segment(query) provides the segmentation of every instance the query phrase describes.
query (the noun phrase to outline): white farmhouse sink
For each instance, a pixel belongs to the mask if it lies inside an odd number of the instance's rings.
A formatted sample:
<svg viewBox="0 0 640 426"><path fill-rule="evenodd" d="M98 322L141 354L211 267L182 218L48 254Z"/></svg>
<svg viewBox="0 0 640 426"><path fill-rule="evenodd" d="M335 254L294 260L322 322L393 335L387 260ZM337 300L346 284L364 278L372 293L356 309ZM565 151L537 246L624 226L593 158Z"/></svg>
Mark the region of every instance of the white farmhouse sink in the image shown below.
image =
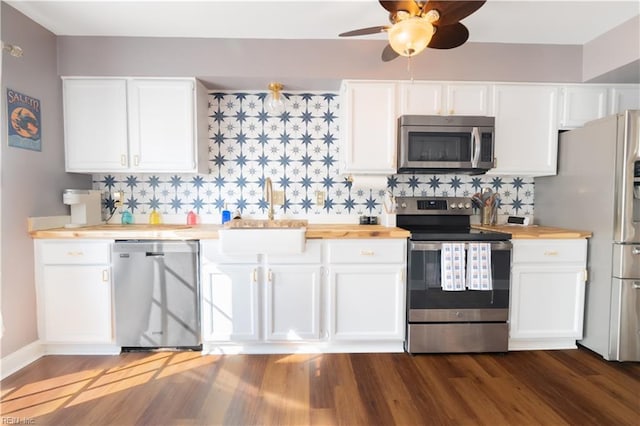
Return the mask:
<svg viewBox="0 0 640 426"><path fill-rule="evenodd" d="M305 251L305 237L306 227L302 226L306 223L287 221L258 221L254 220L238 226L229 226L218 231L220 243L220 249L223 254L230 255L244 255L261 254L274 255L299 254Z"/></svg>

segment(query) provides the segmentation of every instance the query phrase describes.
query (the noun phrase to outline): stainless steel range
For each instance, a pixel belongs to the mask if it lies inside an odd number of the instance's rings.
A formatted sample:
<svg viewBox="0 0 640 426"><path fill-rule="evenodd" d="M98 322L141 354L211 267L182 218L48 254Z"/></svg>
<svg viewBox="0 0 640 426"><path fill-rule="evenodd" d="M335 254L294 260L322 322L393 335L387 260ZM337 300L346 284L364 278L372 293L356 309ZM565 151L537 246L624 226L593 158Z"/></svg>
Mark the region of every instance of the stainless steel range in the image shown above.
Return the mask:
<svg viewBox="0 0 640 426"><path fill-rule="evenodd" d="M461 197L397 197L397 226L409 230L411 234L408 245L407 336L404 349L410 353L501 352L506 352L508 345L508 325L511 255L511 234L470 229L470 217L473 212L471 199Z"/></svg>

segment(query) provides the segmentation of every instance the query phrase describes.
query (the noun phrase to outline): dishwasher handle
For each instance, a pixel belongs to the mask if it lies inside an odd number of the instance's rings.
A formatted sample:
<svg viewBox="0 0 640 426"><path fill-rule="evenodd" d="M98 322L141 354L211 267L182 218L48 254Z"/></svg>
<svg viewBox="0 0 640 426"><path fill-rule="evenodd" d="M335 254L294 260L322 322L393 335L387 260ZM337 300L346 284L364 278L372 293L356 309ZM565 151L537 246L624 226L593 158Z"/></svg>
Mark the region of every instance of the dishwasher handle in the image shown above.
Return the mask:
<svg viewBox="0 0 640 426"><path fill-rule="evenodd" d="M164 257L165 255L165 253L163 252L147 252L145 253L146 257Z"/></svg>

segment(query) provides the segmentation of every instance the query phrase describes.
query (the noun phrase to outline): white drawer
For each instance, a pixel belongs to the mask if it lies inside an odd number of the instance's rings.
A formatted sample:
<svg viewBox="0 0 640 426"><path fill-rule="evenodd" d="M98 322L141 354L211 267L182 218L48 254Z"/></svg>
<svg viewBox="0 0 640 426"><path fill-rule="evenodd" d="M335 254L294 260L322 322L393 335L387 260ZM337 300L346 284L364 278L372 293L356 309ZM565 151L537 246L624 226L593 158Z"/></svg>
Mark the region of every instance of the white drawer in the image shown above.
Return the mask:
<svg viewBox="0 0 640 426"><path fill-rule="evenodd" d="M41 262L44 264L110 264L110 253L111 241L94 241L84 240L80 242L62 241L39 241L40 247Z"/></svg>
<svg viewBox="0 0 640 426"><path fill-rule="evenodd" d="M258 254L250 255L228 255L221 253L219 240L200 240L200 246L201 256L203 264L209 262L217 264L254 264L258 262Z"/></svg>
<svg viewBox="0 0 640 426"><path fill-rule="evenodd" d="M400 239L359 239L357 240L333 240L328 243L328 260L330 264L371 263L369 264L390 263L406 263L406 240Z"/></svg>
<svg viewBox="0 0 640 426"><path fill-rule="evenodd" d="M534 240L530 241L512 240L513 246L513 263L541 263L582 262L586 262L587 250L587 239L573 239L569 240L555 239L545 239L543 240Z"/></svg>

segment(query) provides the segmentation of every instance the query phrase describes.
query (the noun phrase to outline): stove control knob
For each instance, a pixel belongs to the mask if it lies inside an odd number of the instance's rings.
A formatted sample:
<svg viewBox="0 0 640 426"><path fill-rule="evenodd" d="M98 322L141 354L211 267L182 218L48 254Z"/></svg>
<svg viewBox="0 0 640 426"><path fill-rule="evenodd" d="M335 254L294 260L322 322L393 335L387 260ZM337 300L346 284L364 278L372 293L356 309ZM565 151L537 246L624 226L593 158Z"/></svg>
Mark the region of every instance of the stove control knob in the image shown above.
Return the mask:
<svg viewBox="0 0 640 426"><path fill-rule="evenodd" d="M403 201L400 205L401 208L403 209L407 208L407 204L404 202Z"/></svg>
<svg viewBox="0 0 640 426"><path fill-rule="evenodd" d="M457 204L453 203L450 205L450 209L456 209L456 205Z"/></svg>
<svg viewBox="0 0 640 426"><path fill-rule="evenodd" d="M464 208L464 204L463 203L459 203L458 206L459 209L463 209Z"/></svg>
<svg viewBox="0 0 640 426"><path fill-rule="evenodd" d="M471 204L469 203L465 203L464 207L466 208L464 209L469 209L471 208Z"/></svg>

